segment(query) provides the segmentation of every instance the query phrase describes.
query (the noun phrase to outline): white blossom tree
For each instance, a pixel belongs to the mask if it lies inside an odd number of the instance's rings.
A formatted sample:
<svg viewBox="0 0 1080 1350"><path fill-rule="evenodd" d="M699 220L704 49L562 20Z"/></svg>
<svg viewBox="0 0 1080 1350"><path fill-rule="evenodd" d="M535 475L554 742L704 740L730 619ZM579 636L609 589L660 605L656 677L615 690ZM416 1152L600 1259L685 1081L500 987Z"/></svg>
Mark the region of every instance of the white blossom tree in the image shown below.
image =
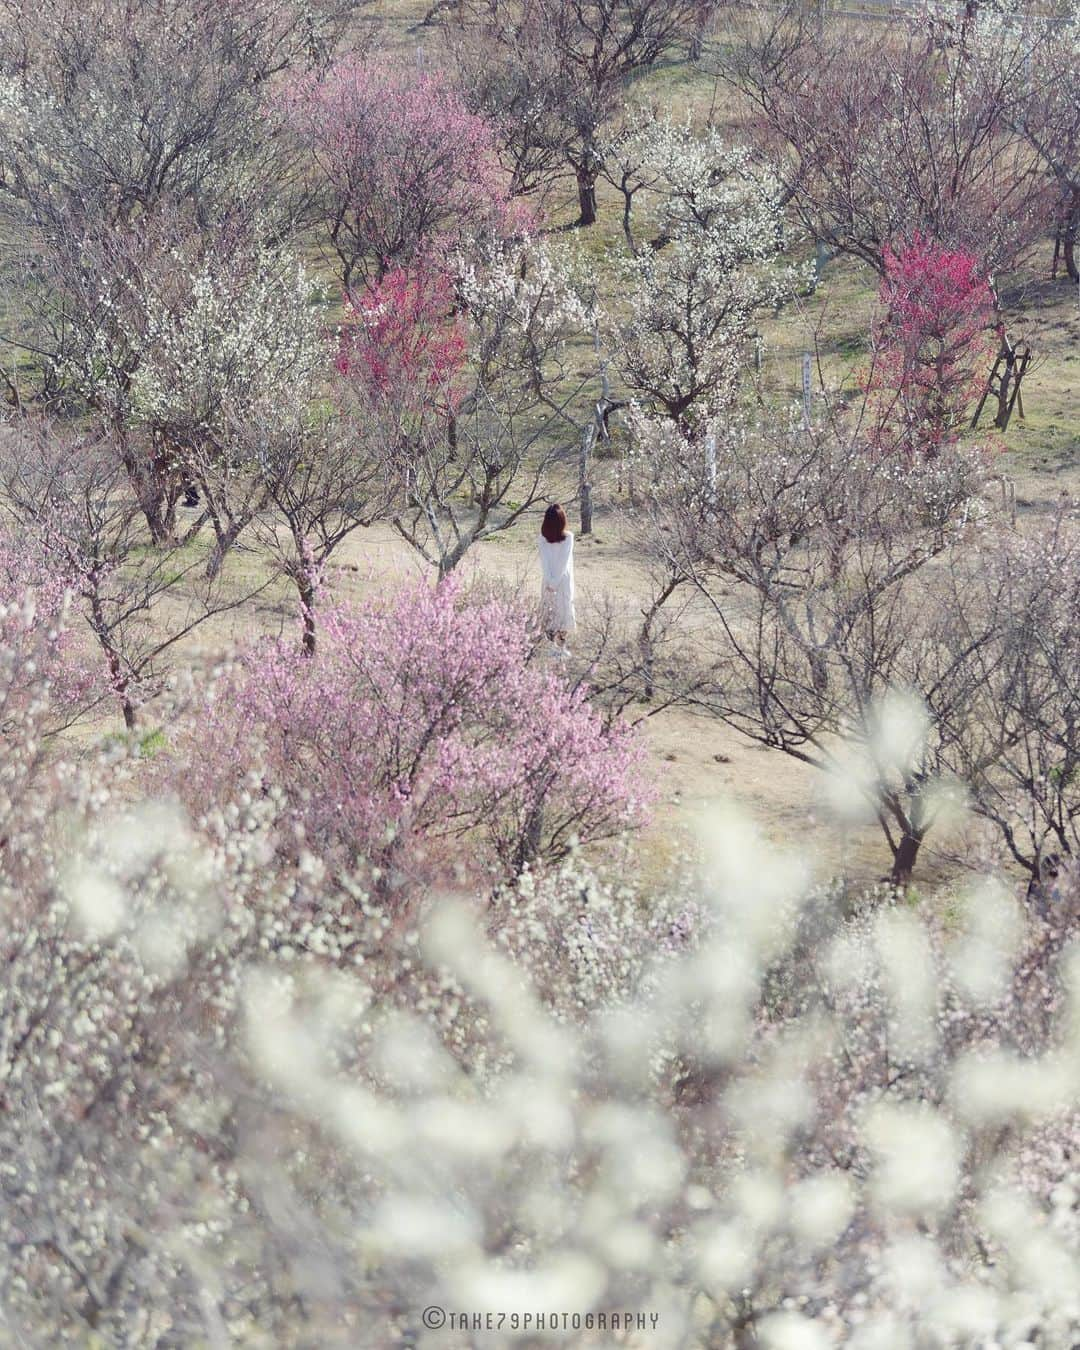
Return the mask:
<svg viewBox="0 0 1080 1350"><path fill-rule="evenodd" d="M688 433L732 406L757 337L755 317L791 295L798 280L796 273L774 261L783 238L778 189L772 177L755 166L747 149L727 146L713 129L699 136L689 126L656 120L644 109L632 117L627 132L607 152L608 173L624 193L624 228L629 248L615 276L629 314L607 319L607 335L617 371L632 395ZM634 234L633 209L644 197L655 235L647 244Z"/></svg>
<svg viewBox="0 0 1080 1350"><path fill-rule="evenodd" d="M700 454L700 444L664 422L643 425L644 456L653 468L647 531L669 584L692 588L709 619L699 622L683 659L706 668L688 700L750 738L849 783L855 817L879 823L892 855L891 877L898 884L908 881L925 836L961 799L958 741L966 745L975 764L985 769L1001 748L993 736L980 746L972 704L985 675L976 658L980 645L948 652L956 611L929 581L935 559L950 560L983 507L978 493L985 470L978 452L955 450L932 461L880 460L855 427L839 416L808 432L796 421L737 419L710 428L716 453L710 463ZM886 735L877 719L923 730Z"/></svg>
<svg viewBox="0 0 1080 1350"><path fill-rule="evenodd" d="M244 201L291 216L299 202L295 158L267 115L266 83L284 69L306 69L322 60L338 36L348 5L270 0L214 6L195 0L163 0L151 6L134 6L114 0L58 1L44 9L6 0L0 12L0 206L7 218L48 242L56 232L133 222L165 203L187 207L205 228Z"/></svg>
<svg viewBox="0 0 1080 1350"><path fill-rule="evenodd" d="M176 508L185 487L197 482L204 494L202 521L209 519L216 536L210 571L215 571L260 500L250 494L250 473L237 471L225 427L263 404L285 406L310 387L317 371L329 372L331 354L318 306L319 294L289 248L263 240L242 221L209 235L188 229L180 218L161 215L134 226L68 237L63 258L58 253L36 298L32 345L49 360L67 404L90 410L118 442L153 539L166 545L176 538Z"/></svg>

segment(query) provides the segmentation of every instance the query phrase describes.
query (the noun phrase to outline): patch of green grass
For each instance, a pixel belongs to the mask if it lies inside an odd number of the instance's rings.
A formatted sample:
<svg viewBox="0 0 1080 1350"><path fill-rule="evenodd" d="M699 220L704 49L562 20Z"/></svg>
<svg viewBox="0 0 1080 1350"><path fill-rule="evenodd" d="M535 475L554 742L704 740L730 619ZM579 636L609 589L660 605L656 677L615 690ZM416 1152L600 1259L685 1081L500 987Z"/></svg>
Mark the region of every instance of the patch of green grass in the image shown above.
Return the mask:
<svg viewBox="0 0 1080 1350"><path fill-rule="evenodd" d="M864 333L852 333L837 339L833 347L836 353L845 357L852 358L864 356L869 350L868 336Z"/></svg>
<svg viewBox="0 0 1080 1350"><path fill-rule="evenodd" d="M168 747L168 738L163 728L158 727L143 733L138 739L138 753L140 757L149 759L155 757Z"/></svg>

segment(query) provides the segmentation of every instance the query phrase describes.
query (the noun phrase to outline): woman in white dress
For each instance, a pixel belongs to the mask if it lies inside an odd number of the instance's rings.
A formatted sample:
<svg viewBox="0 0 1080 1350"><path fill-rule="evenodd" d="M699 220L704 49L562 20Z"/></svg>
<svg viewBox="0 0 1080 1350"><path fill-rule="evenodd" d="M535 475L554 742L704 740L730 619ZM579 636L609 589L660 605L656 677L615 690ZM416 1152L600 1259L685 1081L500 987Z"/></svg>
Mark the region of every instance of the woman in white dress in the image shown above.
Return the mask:
<svg viewBox="0 0 1080 1350"><path fill-rule="evenodd" d="M567 517L561 505L553 504L548 507L543 520L539 548L542 573L541 618L543 628L548 638L561 652L565 652L566 637L576 629L574 598L573 536L567 529Z"/></svg>

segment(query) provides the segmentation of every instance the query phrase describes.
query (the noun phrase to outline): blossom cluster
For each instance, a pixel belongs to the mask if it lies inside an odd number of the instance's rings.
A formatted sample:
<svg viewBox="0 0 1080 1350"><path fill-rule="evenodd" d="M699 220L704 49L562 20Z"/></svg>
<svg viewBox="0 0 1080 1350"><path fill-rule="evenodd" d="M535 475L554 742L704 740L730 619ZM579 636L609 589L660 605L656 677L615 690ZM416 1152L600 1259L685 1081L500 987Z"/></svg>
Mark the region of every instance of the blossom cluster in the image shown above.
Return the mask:
<svg viewBox="0 0 1080 1350"><path fill-rule="evenodd" d="M531 859L564 857L577 843L615 835L640 819L648 794L642 778L642 749L623 725L607 726L587 702L587 693L529 659L536 639L527 613L499 599L466 605L454 580L433 587L420 583L387 600L324 608L320 650L312 660L287 641L264 642L242 656L234 675L217 691L196 736L209 742L193 773L185 764L177 783L191 804L226 800L239 789L256 755L261 755L267 782L283 792L294 827L282 838L284 848L311 847L352 867L365 858L387 894L446 872L519 868Z"/></svg>
<svg viewBox="0 0 1080 1350"><path fill-rule="evenodd" d="M139 334L133 339L143 349L132 390L134 420L189 435L220 427L224 408L236 417L259 405L281 409L296 389L302 394L327 367L329 354L320 314L312 302L312 284L302 265L287 251L252 239L235 248L211 249L194 261L178 252L172 259L179 288L162 286L144 293Z"/></svg>
<svg viewBox="0 0 1080 1350"><path fill-rule="evenodd" d="M771 175L754 164L747 148L727 145L711 127L700 135L688 125L646 117L631 124L623 139L611 148L610 155L622 168L621 185L627 200L625 220L630 248L620 265L628 315L607 322L616 364L631 393L688 432L700 433L705 423L733 407L751 351L760 341L754 318L769 306L778 306L793 294L800 280L797 271L774 262L784 237L778 188ZM629 225L632 200L642 187L651 201L658 235L650 246L636 246Z"/></svg>
<svg viewBox="0 0 1080 1350"><path fill-rule="evenodd" d="M912 241L898 251L884 250L885 273L879 296L882 312L873 332L874 357L868 385L880 407L878 436L884 446L933 455L959 436L969 417L971 404L985 383L996 344L994 295L974 255L942 247L916 233Z"/></svg>
<svg viewBox="0 0 1080 1350"><path fill-rule="evenodd" d="M356 272L371 281L395 266L408 266L424 254L438 255L514 229L515 216L501 182L493 128L481 117L469 111L459 94L438 74L404 72L384 61L345 57L321 75L295 76L282 89L276 100L295 136L311 155L321 181L320 205L347 285Z"/></svg>
<svg viewBox="0 0 1080 1350"><path fill-rule="evenodd" d="M408 268L396 268L347 303L347 322L341 333L336 368L343 377L359 379L371 396L387 398L398 404L415 403L421 409L431 404L452 411L462 397L461 376L466 354L466 338L462 321L452 316L453 290L451 279L445 272L420 263Z"/></svg>

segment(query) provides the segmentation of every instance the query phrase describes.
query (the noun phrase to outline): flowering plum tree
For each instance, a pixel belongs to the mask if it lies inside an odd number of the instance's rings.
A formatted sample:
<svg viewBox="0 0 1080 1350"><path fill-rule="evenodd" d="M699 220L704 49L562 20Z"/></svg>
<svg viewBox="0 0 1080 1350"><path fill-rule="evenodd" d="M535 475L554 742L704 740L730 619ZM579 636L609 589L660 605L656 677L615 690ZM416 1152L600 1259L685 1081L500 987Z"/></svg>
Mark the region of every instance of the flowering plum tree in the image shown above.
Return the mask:
<svg viewBox="0 0 1080 1350"><path fill-rule="evenodd" d="M601 148L607 126L616 113L628 80L652 67L692 30L698 8L696 0L526 0L523 4L506 5L494 0L471 0L459 10L470 34L479 44L487 63L475 90L502 130L519 180L529 167L547 168L549 151L556 146L577 184L580 225L592 225L596 219L596 186L603 161Z"/></svg>
<svg viewBox="0 0 1080 1350"><path fill-rule="evenodd" d="M978 393L996 346L994 294L972 255L940 247L916 234L910 243L896 251L888 247L884 254L885 273L878 296L884 312L875 325L869 387L878 405L878 437L883 446L923 455L936 455L945 443L955 440L969 418L971 401Z"/></svg>
<svg viewBox="0 0 1080 1350"><path fill-rule="evenodd" d="M628 109L621 131L603 145L604 175L624 198L624 233L632 253L640 250L632 228L635 210L642 214L655 231L650 247L660 249L673 238L723 233L732 240L731 250L752 258L762 247L762 235L771 240L774 253L784 233L779 211L781 195L775 171L759 164L749 147L726 140L712 124L697 129L688 118L680 121L640 103ZM743 232L741 247L733 243L740 228Z"/></svg>
<svg viewBox="0 0 1080 1350"><path fill-rule="evenodd" d="M312 156L321 180L315 212L339 261L346 287L358 273L366 280L377 279L387 270L408 265L425 252L456 247L485 232L500 232L511 224L491 127L481 117L469 112L459 95L438 75L404 73L382 62L346 58L333 66L320 78L302 75L287 85L280 95L281 106L296 136Z"/></svg>
<svg viewBox="0 0 1080 1350"><path fill-rule="evenodd" d="M467 352L465 323L453 314L455 299L452 279L446 272L418 262L407 268L396 268L359 294L346 297L346 322L341 331L335 367L342 376L356 380L370 398L389 401L404 410L411 406L415 412L429 404L449 416L464 396L460 380Z"/></svg>
<svg viewBox="0 0 1080 1350"><path fill-rule="evenodd" d="M1055 186L1054 219L1068 277L1075 283L1080 277L1075 251L1080 223L1080 112L1074 94L1080 75L1080 13L1075 5L1068 5L1048 23L1029 23L1021 12L981 10L971 51L981 85L1009 91L1005 112L1011 134L1022 136L1034 151Z"/></svg>
<svg viewBox="0 0 1080 1350"><path fill-rule="evenodd" d="M7 1316L37 1342L180 1328L188 1340L221 1333L348 1344L361 1320L381 1338L422 1333L418 1310L433 1305L520 1320L542 1308L568 1345L583 1346L613 1313L713 1345L834 1345L1071 1342L1080 1326L1074 1279L1080 1239L1072 1159L1077 1133L1075 965L1067 949L1078 897L1070 885L1047 915L1025 914L1001 886L952 895L948 917L875 898L847 919L838 893L808 891L804 867L728 816L711 818L709 877L681 912L669 901L653 919L577 868L523 882L492 907L444 900L417 922L395 920L351 879L337 887L313 853L293 867L270 850L277 800L248 793L197 831L164 804L123 801L132 773L126 764L90 784L71 769L60 801L79 826L75 851L50 822L34 858L18 830L4 860L33 943L12 922L4 936L6 1049L2 1249ZM33 1109L46 1086L52 1110Z"/></svg>
<svg viewBox="0 0 1080 1350"><path fill-rule="evenodd" d="M244 1001L264 989L263 978L316 977L309 991L321 1003L319 968L357 1012L367 1004L350 977L362 966L377 1008L374 1025L353 1027L365 1059L389 1020L420 1006L478 1083L514 1065L479 1002L452 974L417 963L419 929L359 889L355 876L338 881L310 848L288 861L272 845L291 815L278 788L252 794L254 775L236 775L237 792L201 804L198 833L171 802L139 800L147 761L90 747L78 758L41 756L37 720L6 718L0 770L0 899L5 917L2 953L7 975L0 1000L3 1089L0 1268L7 1320L31 1341L157 1335L167 1324L186 1338L272 1332L282 1344L294 1338L297 1287L309 1301L304 1317L321 1345L352 1337L348 1327L361 1305L381 1321L384 1305L370 1300L363 1266L330 1241L325 1252L336 1292L307 1285L306 1222L290 1237L277 1219L300 1214L317 1195L355 1206L357 1175L346 1157L333 1165L317 1150L318 1185L299 1151L278 1171L275 1143L279 1126L299 1145L305 1127L253 1062L248 1072ZM544 967L554 1012L571 1020L632 990L652 953L680 918L658 903L649 914L629 887L603 884L575 859L500 891L492 902L491 922L517 968ZM0 708L9 675L39 711L51 697L36 645L45 633L28 622L0 665ZM269 1170L248 1166L260 1152Z"/></svg>
<svg viewBox="0 0 1080 1350"><path fill-rule="evenodd" d="M310 68L336 39L347 5L335 0L298 4L290 0L258 0L207 5L200 0L167 0L143 8L111 0L61 1L36 11L17 0L6 0L0 10L0 66L4 79L0 133L4 171L0 179L0 207L39 242L61 232L134 222L164 204L185 209L205 227L244 204L276 215L280 224L295 213L298 186L295 159L265 114L265 82L282 70Z"/></svg>
<svg viewBox="0 0 1080 1350"><path fill-rule="evenodd" d="M803 9L790 4L774 15L755 14L742 41L732 44L723 62L726 74L748 98L760 145L774 158L786 200L819 248L819 260L836 251L863 260L885 276L887 251L918 233L944 248L972 255L991 285L1014 271L1038 243L1062 202L1022 125L1029 112L1036 126L1040 116L1028 99L1035 71L1028 25L987 6L968 6L958 22L954 11L934 5L871 31L866 24L854 34L841 25L818 26ZM1000 351L1009 373L998 385L996 425L1008 423L1014 354L998 305Z"/></svg>
<svg viewBox="0 0 1080 1350"><path fill-rule="evenodd" d="M196 485L215 538L207 569L213 578L230 549L267 499L259 466L244 459L243 436L236 431L273 409L283 424L303 418L317 382L329 366L332 349L305 270L288 248L264 243L257 235L227 230L207 240L183 238L151 276L144 292L128 296L125 310L135 318L126 340L139 356L129 389L131 426L148 436L156 454L172 471L173 480Z"/></svg>
<svg viewBox="0 0 1080 1350"><path fill-rule="evenodd" d="M128 473L120 448L108 437L68 435L55 426L25 417L0 429L0 505L25 560L20 578L53 595L60 589L68 595L71 627L88 634L99 659L83 658L90 704L112 696L128 729L134 729L142 700L161 690L175 646L212 616L243 605L264 582L225 594L220 586L200 575L204 570L200 556L175 549L147 548L138 502L128 490Z"/></svg>
<svg viewBox="0 0 1080 1350"><path fill-rule="evenodd" d="M252 518L252 534L265 559L295 586L302 623L302 649L313 654L317 638L317 609L329 561L342 542L359 529L392 515L401 502L400 466L386 452L377 428L372 431L367 404L339 386L333 404L312 394L311 406L289 417L270 405L236 423L233 440L238 460L249 467L266 508Z"/></svg>
<svg viewBox="0 0 1080 1350"><path fill-rule="evenodd" d="M732 405L753 340L755 315L767 304L777 305L792 292L796 278L790 269L772 265L782 237L779 196L774 178L753 164L746 148L727 146L713 130L697 137L687 126L637 119L609 152L609 172L624 194L624 228L630 251L622 262L620 280L626 289L629 314L606 323L616 365L628 389L652 411L668 418L689 434ZM637 244L632 229L632 206L640 188L654 201L658 236L648 245Z"/></svg>
<svg viewBox="0 0 1080 1350"><path fill-rule="evenodd" d="M481 19L474 9L474 23L444 23L442 37L455 85L469 108L491 124L511 197L535 194L542 203L567 172L565 102L567 73L557 51L545 40L539 15L521 16L517 34L524 41L515 59L510 59L503 30L511 12L490 6ZM462 15L465 10L455 2L454 8Z"/></svg>
<svg viewBox="0 0 1080 1350"><path fill-rule="evenodd" d="M528 664L534 637L524 613L498 600L468 605L454 582L414 586L387 603L325 607L321 648L312 661L284 641L257 646L244 659L227 693L220 692L209 712L214 751L184 789L195 805L202 795L233 791L261 743L269 780L283 791L300 836L344 865L363 857L380 869L387 887L401 886L404 874L453 865L518 870L533 858L561 858L575 842L603 838L632 825L641 812L640 749L625 727L604 725L580 689L571 691L559 677Z"/></svg>
<svg viewBox="0 0 1080 1350"><path fill-rule="evenodd" d="M696 650L707 669L687 700L758 742L854 784L868 819L879 822L893 857L892 879L905 883L935 818L948 812L957 761L954 752L982 675L969 660L940 660L939 624L949 624L927 591L924 569L960 541L985 471L980 453L955 447L935 458L894 456L884 464L856 428L835 420L808 433L800 425L733 420L713 427L716 449L713 465L703 465L699 447L666 423L653 428L647 452L654 466L652 530L667 549L668 577L691 587L708 608L712 624L698 631ZM879 717L913 728L892 738L889 755L869 754ZM895 690L915 692L912 716L891 701Z"/></svg>
<svg viewBox="0 0 1080 1350"><path fill-rule="evenodd" d="M1080 690L1076 677L1080 628L1080 541L1075 510L1064 509L1046 529L1030 536L1013 531L985 532L974 555L957 557L943 580L948 622L942 625L943 670L965 663L973 668L972 697L968 712L970 734L956 737L957 775L968 784L973 809L993 826L1009 858L1038 878L1041 864L1048 857L1075 858L1080 854Z"/></svg>
<svg viewBox="0 0 1080 1350"><path fill-rule="evenodd" d="M236 464L225 430L269 404L283 412L310 390L313 377L329 367L331 353L306 274L288 248L264 240L244 222L229 222L208 235L188 227L180 217L161 212L132 226L94 231L67 239L67 252L56 250L34 317L35 347L48 355L66 400L92 410L119 446L134 490L156 543L175 542L177 505L185 483L196 482L202 490L204 510L197 523L209 520L216 536L209 567L213 574L260 503L260 492L248 465Z"/></svg>
<svg viewBox="0 0 1080 1350"><path fill-rule="evenodd" d="M1080 238L1080 119L1075 100L1069 94L1080 78L1080 17L1073 6L1068 27L1058 35L1050 25L1046 47L1039 53L1045 77L1035 82L1035 88L1044 100L1023 119L1023 130L1042 155L1059 188L1058 223L1067 275L1074 282L1080 281L1080 266L1077 261L1077 243Z"/></svg>
<svg viewBox="0 0 1080 1350"><path fill-rule="evenodd" d="M8 400L17 405L39 402L74 413L78 402L89 403L124 447L131 478L155 541L171 542L179 483L176 446L162 429L130 418L136 369L147 393L147 347L161 339L158 387L197 404L206 391L200 381L237 361L238 347L215 324L229 310L234 340L245 321L255 329L275 313L283 319L275 338L307 332L284 298L262 318L241 253L254 247L270 288L278 276L265 241L287 239L305 192L298 154L266 105L266 84L286 70L306 70L323 61L352 5L336 0L231 0L219 5L177 0L134 7L119 0L92 0L86 5L60 0L40 14L13 0L0 13L0 212L15 246L4 254L4 281L20 299L8 309L3 338L30 358L8 383ZM216 567L239 523L228 504L207 513L217 529ZM197 338L177 332L182 319L203 327ZM267 327L267 353L282 351ZM250 346L240 383L253 373ZM212 295L225 304L211 317Z"/></svg>
<svg viewBox="0 0 1080 1350"><path fill-rule="evenodd" d="M629 314L608 323L609 339L614 347L614 363L627 388L651 410L670 419L689 434L700 431L707 421L730 409L738 393L741 378L748 365L753 342L754 318L768 300L783 293L784 287L744 266L748 258L733 258L720 239L688 236L676 239L660 253L643 252L625 259L621 277L628 290ZM760 247L771 252L773 245L770 240Z"/></svg>
<svg viewBox="0 0 1080 1350"><path fill-rule="evenodd" d="M399 292L400 309L387 308L380 291L358 305L362 322L345 331L339 355L339 371L378 432L389 480L401 488L393 519L396 530L442 577L454 569L474 544L510 527L547 493L552 469L581 434L569 411L586 381L570 381L569 343L589 322L588 308L580 296L570 260L550 246L525 238L497 244L488 254L456 255L445 276L424 267L390 281L390 293ZM459 309L452 318L446 308L451 289Z"/></svg>
<svg viewBox="0 0 1080 1350"><path fill-rule="evenodd" d="M976 61L978 28L985 23L1004 33L990 9L980 6L978 18L957 31L953 13L931 8L880 27L821 26L802 8L787 5L775 14L754 13L722 63L722 71L746 95L762 145L773 158L785 193L805 230L824 247L860 258L884 275L886 249L917 231L946 247L974 254L984 276L995 277L1011 270L1039 239L1048 220L1052 201L1036 155L1009 117L1025 84L1026 43L1018 30L1006 40L999 63L991 69Z"/></svg>

